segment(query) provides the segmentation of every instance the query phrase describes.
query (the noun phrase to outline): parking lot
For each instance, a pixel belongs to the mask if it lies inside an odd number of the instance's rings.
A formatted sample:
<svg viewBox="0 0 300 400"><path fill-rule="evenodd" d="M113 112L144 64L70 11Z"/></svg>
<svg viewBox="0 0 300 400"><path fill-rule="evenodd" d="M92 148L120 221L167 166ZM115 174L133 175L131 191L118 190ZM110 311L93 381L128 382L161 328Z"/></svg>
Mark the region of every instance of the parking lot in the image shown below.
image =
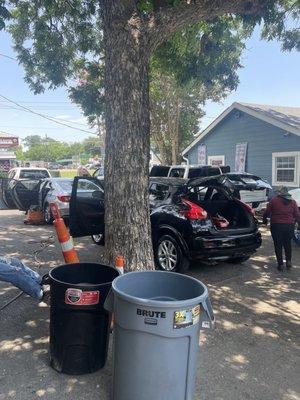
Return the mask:
<svg viewBox="0 0 300 400"><path fill-rule="evenodd" d="M189 273L208 285L216 316L216 326L214 330L203 333L201 337L201 348L197 378L197 400L297 400L300 395L299 372L299 323L300 319L299 300L300 247L294 247L294 269L289 272L280 273L276 270L272 244L267 230L263 228L263 246L251 259L242 265L234 265L223 263L216 265L193 265ZM58 374L48 366L48 351L49 307L44 303L40 303L24 295L0 313L1 328L0 333L0 400L26 400L41 399L58 400L69 399L106 400L110 399L111 376L110 372L112 367L110 357L105 368L91 375L77 376L70 376ZM30 267L37 269L41 275L64 261L53 228L49 226L27 226L23 224L24 215L17 211L0 211L0 255L20 257ZM89 238L76 240L76 247L81 261L102 261L102 248L93 244ZM0 308L10 299L19 291L6 283L0 283Z"/></svg>

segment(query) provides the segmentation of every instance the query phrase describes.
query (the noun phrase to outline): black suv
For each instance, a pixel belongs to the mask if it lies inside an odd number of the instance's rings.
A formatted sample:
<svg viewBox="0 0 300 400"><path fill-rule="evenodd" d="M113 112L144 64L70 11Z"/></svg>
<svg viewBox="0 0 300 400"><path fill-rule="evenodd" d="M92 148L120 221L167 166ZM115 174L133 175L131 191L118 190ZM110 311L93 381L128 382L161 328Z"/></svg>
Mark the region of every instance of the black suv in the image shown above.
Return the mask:
<svg viewBox="0 0 300 400"><path fill-rule="evenodd" d="M221 175L213 177L199 178L187 180L172 178L149 178L149 197L151 212L152 237L156 267L162 270L184 272L188 268L190 260L228 260L232 262L242 262L248 259L261 244L261 236L258 230L258 225L252 208L235 197L236 188L226 176ZM90 235L97 235L101 238L104 232L104 184L94 178L75 178L70 204L70 232L74 237ZM81 189L77 191L79 179ZM86 191L81 190L86 185Z"/></svg>

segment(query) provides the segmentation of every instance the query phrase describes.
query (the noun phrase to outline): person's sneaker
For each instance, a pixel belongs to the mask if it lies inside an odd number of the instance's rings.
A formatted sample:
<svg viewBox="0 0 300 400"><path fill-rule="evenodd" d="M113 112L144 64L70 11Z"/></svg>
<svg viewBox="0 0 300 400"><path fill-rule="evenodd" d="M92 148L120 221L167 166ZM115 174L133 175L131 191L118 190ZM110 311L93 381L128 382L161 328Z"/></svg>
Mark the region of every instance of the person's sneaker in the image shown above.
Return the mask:
<svg viewBox="0 0 300 400"><path fill-rule="evenodd" d="M291 261L287 261L286 264L287 271L288 269L289 271L292 267L292 265Z"/></svg>
<svg viewBox="0 0 300 400"><path fill-rule="evenodd" d="M283 265L282 264L278 264L277 267L278 271L283 271Z"/></svg>

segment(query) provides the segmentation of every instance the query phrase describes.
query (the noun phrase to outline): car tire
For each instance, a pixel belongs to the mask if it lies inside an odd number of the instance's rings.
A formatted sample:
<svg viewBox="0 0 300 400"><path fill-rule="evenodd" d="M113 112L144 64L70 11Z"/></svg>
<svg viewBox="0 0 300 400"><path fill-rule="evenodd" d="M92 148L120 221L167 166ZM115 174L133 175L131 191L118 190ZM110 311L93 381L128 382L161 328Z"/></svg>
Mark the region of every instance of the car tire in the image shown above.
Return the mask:
<svg viewBox="0 0 300 400"><path fill-rule="evenodd" d="M154 247L154 251L155 265L157 269L170 272L178 272L183 273L187 271L189 267L189 261L184 254L180 245L174 237L170 235L162 235L158 240Z"/></svg>
<svg viewBox="0 0 300 400"><path fill-rule="evenodd" d="M53 223L54 219L52 215L51 209L49 204L47 202L44 206L43 211L43 217L46 224L51 225Z"/></svg>
<svg viewBox="0 0 300 400"><path fill-rule="evenodd" d="M246 256L243 256L231 258L226 261L233 264L237 264L242 263L246 261L250 258L250 255Z"/></svg>
<svg viewBox="0 0 300 400"><path fill-rule="evenodd" d="M92 235L91 237L94 243L98 245L104 245L104 235L102 234L98 234L96 235Z"/></svg>

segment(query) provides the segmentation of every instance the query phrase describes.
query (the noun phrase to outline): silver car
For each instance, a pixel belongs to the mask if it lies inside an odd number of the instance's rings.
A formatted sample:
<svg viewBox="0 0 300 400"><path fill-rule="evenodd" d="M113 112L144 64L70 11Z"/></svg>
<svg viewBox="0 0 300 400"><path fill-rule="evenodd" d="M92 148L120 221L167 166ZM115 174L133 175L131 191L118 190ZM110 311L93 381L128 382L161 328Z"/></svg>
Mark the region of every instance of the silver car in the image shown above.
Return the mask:
<svg viewBox="0 0 300 400"><path fill-rule="evenodd" d="M67 219L69 216L69 202L71 197L73 178L50 178L42 181L40 185L39 192L39 204L43 211L44 219L47 224L51 224L53 222L53 218L50 207L50 203L56 203L62 217Z"/></svg>

